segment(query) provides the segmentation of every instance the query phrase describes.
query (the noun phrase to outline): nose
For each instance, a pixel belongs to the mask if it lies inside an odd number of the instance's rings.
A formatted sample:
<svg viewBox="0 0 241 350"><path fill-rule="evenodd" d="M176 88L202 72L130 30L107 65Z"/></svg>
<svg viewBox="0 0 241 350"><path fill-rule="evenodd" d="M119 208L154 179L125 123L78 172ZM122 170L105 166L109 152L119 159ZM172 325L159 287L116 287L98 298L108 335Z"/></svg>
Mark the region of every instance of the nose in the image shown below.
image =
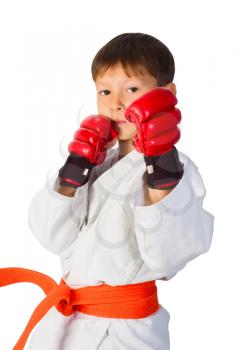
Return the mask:
<svg viewBox="0 0 241 350"><path fill-rule="evenodd" d="M111 101L110 109L113 111L119 111L117 112L123 111L125 107L119 96L113 96L112 100Z"/></svg>

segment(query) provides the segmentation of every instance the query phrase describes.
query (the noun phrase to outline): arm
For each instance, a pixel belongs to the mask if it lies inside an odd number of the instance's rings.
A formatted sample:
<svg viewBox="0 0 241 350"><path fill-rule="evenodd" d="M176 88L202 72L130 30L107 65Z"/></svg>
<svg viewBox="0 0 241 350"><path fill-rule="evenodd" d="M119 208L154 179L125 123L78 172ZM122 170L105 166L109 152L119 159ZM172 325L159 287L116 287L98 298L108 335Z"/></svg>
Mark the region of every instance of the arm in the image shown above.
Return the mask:
<svg viewBox="0 0 241 350"><path fill-rule="evenodd" d="M88 183L87 183L78 189L73 196L63 195L59 192L59 179L56 173L51 179L47 181L43 187L33 196L28 209L28 223L32 232L43 246L48 250L57 255L61 254L69 247L76 237L80 227L83 223L87 212Z"/></svg>
<svg viewBox="0 0 241 350"><path fill-rule="evenodd" d="M60 186L58 190L56 191L59 193L65 196L72 197L74 197L76 190L76 188L65 186Z"/></svg>
<svg viewBox="0 0 241 350"><path fill-rule="evenodd" d="M175 107L177 99L168 88L157 87L138 98L125 110L125 117L137 126L137 134L134 138L133 143L138 152L143 153L146 166L146 171L148 190L144 185L144 206L131 203L134 216L134 223L138 246L143 259L150 270L160 273L160 278L166 277L168 279L173 276L189 262L198 256L208 251L212 238L214 217L202 207L205 194L205 188L197 167L188 157L182 156L179 160L179 154L175 146L180 137L180 130L177 125L181 122L181 111Z"/></svg>
<svg viewBox="0 0 241 350"><path fill-rule="evenodd" d="M90 177L93 172L96 165L104 162L109 144L112 145L116 140L117 132L114 130L110 120L103 116L95 115L91 115L82 121L79 129L75 132L73 141L68 146L69 155L65 163L53 177L35 195L32 200L29 207L29 225L33 233L45 248L58 255L62 254L75 240L87 214L87 206L88 184Z"/></svg>
<svg viewBox="0 0 241 350"><path fill-rule="evenodd" d="M148 267L153 271L160 273L160 277L166 277L173 276L185 266L190 261L209 250L211 244L213 232L214 216L203 208L203 201L206 191L200 174L195 164L187 157L181 159L184 164L184 174L178 185L160 200L152 204L141 206L131 202L134 218L134 225L139 249L142 257Z"/></svg>
<svg viewBox="0 0 241 350"><path fill-rule="evenodd" d="M156 203L160 201L172 191L172 189L167 190L155 189L148 187L146 183L143 188L144 192L144 206L148 206Z"/></svg>

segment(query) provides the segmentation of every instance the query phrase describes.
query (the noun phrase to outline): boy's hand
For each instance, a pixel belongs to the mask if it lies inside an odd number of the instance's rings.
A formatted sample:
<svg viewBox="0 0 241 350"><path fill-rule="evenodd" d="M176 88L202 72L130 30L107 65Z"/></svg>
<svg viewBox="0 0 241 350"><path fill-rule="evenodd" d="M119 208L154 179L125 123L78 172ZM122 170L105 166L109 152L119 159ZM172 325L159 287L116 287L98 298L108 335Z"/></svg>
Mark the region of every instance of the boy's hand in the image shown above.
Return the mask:
<svg viewBox="0 0 241 350"><path fill-rule="evenodd" d="M102 115L90 115L81 122L80 127L74 134L74 139L69 143L68 150L70 154L64 165L59 171L60 181L60 185L70 186L76 188L84 184L88 181L92 168L97 165L103 163L106 157L107 149L113 146L117 140L118 133L115 129L113 124L110 119Z"/></svg>
<svg viewBox="0 0 241 350"><path fill-rule="evenodd" d="M136 150L147 156L159 155L171 149L174 144L180 139L180 132L177 125L181 120L181 114L180 110L174 107L177 103L177 100L174 94L166 88L158 87L148 92L133 102L125 111L125 116L127 120L135 124L138 130L137 134L133 139Z"/></svg>
<svg viewBox="0 0 241 350"><path fill-rule="evenodd" d="M175 96L169 89L158 87L143 95L132 103L125 111L125 116L127 120L135 124L137 128L137 133L133 140L133 144L138 152L143 153L147 168L147 182L149 187L159 189L170 189L175 187L183 175L183 165L179 160L177 151L174 145L180 138L180 131L177 125L181 120L181 113L179 109L175 107L177 100Z"/></svg>

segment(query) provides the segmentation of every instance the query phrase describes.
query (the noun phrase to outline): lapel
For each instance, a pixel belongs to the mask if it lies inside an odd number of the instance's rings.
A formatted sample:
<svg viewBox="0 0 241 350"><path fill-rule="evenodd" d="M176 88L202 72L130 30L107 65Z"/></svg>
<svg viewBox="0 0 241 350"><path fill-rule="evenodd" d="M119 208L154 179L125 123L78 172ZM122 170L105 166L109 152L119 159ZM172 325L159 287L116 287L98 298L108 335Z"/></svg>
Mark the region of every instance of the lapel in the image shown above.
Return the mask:
<svg viewBox="0 0 241 350"><path fill-rule="evenodd" d="M134 149L122 158L119 161L119 146L118 148L109 150L113 152L111 152L110 156L107 160L106 166L110 167L104 171L94 182L91 189L95 192L101 192L104 196L113 197L122 201L127 200L131 198L139 192L142 185L142 176L145 172L146 168L145 162L142 154L138 152Z"/></svg>

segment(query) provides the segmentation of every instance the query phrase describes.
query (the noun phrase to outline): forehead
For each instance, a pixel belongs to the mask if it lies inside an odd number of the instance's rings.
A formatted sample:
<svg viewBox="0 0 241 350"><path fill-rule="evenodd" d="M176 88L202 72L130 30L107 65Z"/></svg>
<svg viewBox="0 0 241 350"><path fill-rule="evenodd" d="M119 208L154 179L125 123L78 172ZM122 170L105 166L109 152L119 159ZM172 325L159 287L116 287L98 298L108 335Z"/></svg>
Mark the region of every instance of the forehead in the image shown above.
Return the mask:
<svg viewBox="0 0 241 350"><path fill-rule="evenodd" d="M96 83L107 83L112 81L115 80L127 81L132 80L141 80L145 79L149 76L150 76L146 69L143 67L138 67L135 72L133 68L129 66L125 69L121 64L115 64L117 65L111 66L107 69L105 69L101 72L100 72L96 78Z"/></svg>

